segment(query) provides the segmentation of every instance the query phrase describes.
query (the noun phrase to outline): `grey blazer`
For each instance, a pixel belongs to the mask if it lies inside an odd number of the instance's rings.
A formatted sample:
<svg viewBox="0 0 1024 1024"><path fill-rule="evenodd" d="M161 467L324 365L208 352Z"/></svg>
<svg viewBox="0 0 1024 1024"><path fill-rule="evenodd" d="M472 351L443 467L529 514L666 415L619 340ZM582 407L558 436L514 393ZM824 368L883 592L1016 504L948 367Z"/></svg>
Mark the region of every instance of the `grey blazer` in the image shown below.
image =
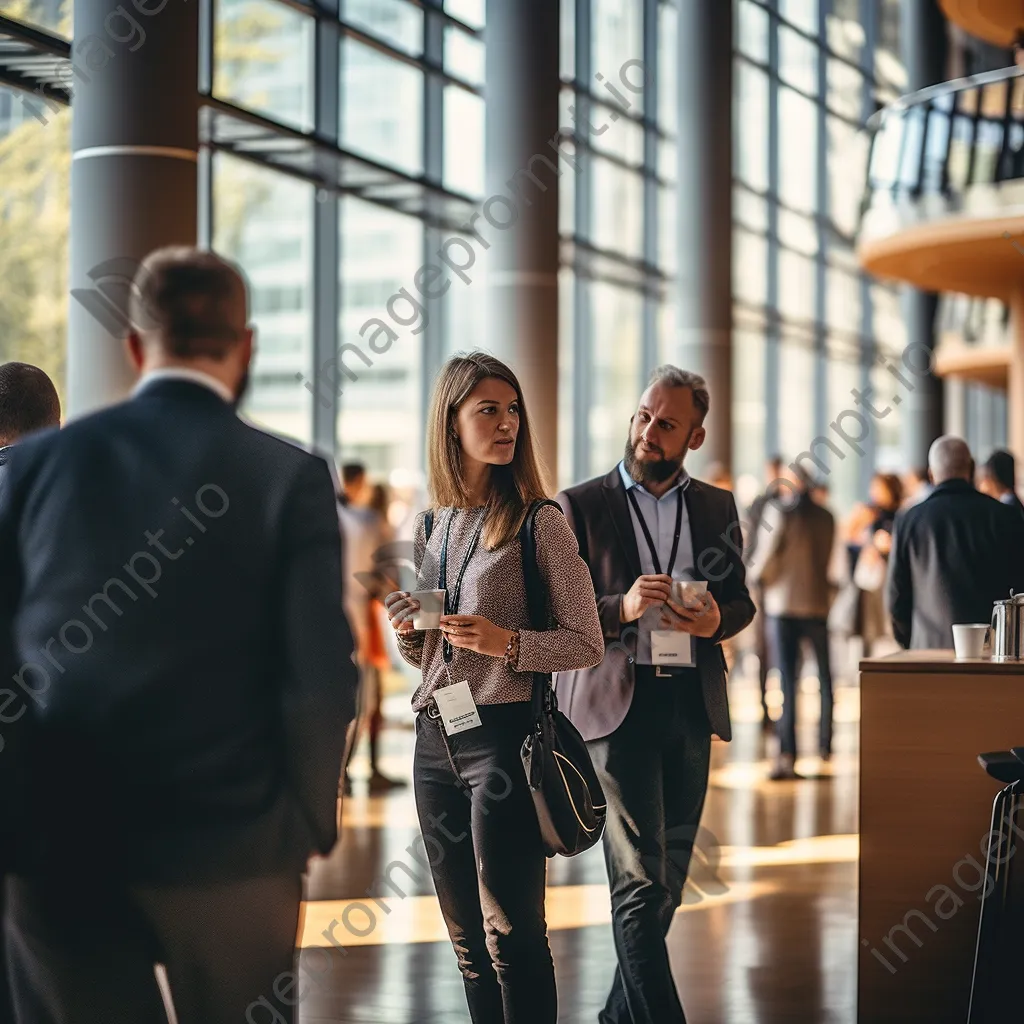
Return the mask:
<svg viewBox="0 0 1024 1024"><path fill-rule="evenodd" d="M591 571L605 642L605 657L595 668L555 674L558 704L588 741L614 733L628 712L634 691L637 623L620 624L620 600L642 572L628 501L617 467L612 472L563 491L557 497L578 540L580 553ZM725 664L720 643L746 627L756 611L747 590L742 555L742 536L733 494L693 478L684 492L692 537L696 578L705 580L720 609L722 621L716 636L696 639L696 660L711 731L725 740L731 739Z"/></svg>

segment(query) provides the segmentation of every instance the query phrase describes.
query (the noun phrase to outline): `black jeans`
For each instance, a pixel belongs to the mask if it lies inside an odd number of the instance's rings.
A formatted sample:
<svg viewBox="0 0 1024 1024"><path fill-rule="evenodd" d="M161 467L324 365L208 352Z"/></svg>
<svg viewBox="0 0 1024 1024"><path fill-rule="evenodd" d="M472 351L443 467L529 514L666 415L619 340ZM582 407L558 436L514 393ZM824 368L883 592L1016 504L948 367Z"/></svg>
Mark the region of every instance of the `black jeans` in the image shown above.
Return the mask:
<svg viewBox="0 0 1024 1024"><path fill-rule="evenodd" d="M685 1017L673 980L665 940L675 912L680 905L698 833L709 776L711 736L697 672L686 669L678 678L655 678L650 667L639 666L632 704L622 724L611 736L587 744L609 803L604 848L611 893L614 938L619 963L605 1007L599 1016L600 1024L684 1024Z"/></svg>
<svg viewBox="0 0 1024 1024"><path fill-rule="evenodd" d="M414 781L417 812L439 901L463 978L473 1024L555 1024L557 1016L554 968L547 937L545 906L546 860L535 811L519 752L532 723L529 702L479 706L482 725L449 738L432 708L417 715Z"/></svg>
<svg viewBox="0 0 1024 1024"><path fill-rule="evenodd" d="M821 713L819 735L819 753L831 754L833 723L833 689L830 665L829 640L826 619L780 616L773 620L777 656L779 660L783 698L783 712L779 723L780 753L796 757L796 740L798 669L801 639L807 638L812 645L817 663L821 695Z"/></svg>

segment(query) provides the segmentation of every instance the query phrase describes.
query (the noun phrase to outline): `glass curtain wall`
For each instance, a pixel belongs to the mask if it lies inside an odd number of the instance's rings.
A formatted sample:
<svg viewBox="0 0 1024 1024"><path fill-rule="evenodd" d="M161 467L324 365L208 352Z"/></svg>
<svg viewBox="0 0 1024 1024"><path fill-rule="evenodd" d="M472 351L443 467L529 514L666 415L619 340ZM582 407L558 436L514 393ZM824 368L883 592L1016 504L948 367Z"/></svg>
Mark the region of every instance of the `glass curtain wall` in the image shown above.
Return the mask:
<svg viewBox="0 0 1024 1024"><path fill-rule="evenodd" d="M451 287L442 300L428 303L414 286L414 275L452 233L432 221L351 195L327 193L297 178L217 152L212 159L211 244L240 261L250 280L259 345L245 413L262 426L307 444L333 450L338 461L363 460L374 478L407 491L422 488L424 407L433 377L447 352L482 345L480 295ZM483 195L484 101L484 0L338 0L338 16L281 0L214 0L213 98L234 104L288 128L336 140L341 150L401 176L411 185L476 201ZM336 267L325 267L323 233L336 231ZM325 331L314 311L335 308L337 332ZM324 56L325 38L338 37L337 57ZM336 412L333 437L316 424ZM372 350L367 344L379 324L385 325ZM336 103L337 122L324 121L332 102ZM330 68L336 69L336 87L324 83Z"/></svg>
<svg viewBox="0 0 1024 1024"><path fill-rule="evenodd" d="M67 277L70 170L70 111L22 91L0 86L0 282L0 362L11 360L26 361L42 367L53 380L64 402L68 285ZM70 32L72 8L70 0L0 0L0 14L66 38Z"/></svg>
<svg viewBox="0 0 1024 1024"><path fill-rule="evenodd" d="M867 160L866 117L904 90L905 76L899 61L899 5L889 0L736 0L734 76L734 473L738 496L746 502L759 489L765 458L776 453L789 461L811 451L802 464L829 482L832 506L841 511L865 497L873 468L899 468L899 403L878 419L859 406L853 391L875 386L876 394L892 396L900 386L881 361L899 362L906 343L896 289L873 281L859 270L853 250ZM857 416L864 416L868 429L859 454L845 438L861 434Z"/></svg>
<svg viewBox="0 0 1024 1024"><path fill-rule="evenodd" d="M574 154L578 170L561 178L561 229L565 259L560 284L561 329L560 372L560 486L610 470L621 457L631 416L647 376L657 363L671 357L675 319L672 307L672 275L675 269L675 90L676 14L674 5L656 0L562 0L562 125L574 127L563 151Z"/></svg>

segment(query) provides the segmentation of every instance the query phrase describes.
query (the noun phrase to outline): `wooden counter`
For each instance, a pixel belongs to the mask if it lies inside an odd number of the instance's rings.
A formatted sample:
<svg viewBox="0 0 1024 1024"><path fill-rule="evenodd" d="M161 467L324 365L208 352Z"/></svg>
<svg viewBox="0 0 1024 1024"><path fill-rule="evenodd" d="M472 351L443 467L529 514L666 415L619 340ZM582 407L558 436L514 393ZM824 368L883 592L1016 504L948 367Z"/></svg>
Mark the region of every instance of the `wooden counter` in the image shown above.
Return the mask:
<svg viewBox="0 0 1024 1024"><path fill-rule="evenodd" d="M955 661L952 651L915 651L861 661L859 942L858 1013L859 1024L966 1024L969 999L987 841L993 800L1000 787L977 763L978 753L1024 745L1024 664L977 660Z"/></svg>

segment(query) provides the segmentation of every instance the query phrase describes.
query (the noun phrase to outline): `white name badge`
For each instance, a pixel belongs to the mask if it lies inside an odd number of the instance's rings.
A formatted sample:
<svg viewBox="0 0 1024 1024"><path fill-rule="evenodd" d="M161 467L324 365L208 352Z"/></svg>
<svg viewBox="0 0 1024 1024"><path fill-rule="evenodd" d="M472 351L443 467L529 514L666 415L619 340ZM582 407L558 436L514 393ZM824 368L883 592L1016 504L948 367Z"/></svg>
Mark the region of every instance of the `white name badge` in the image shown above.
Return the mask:
<svg viewBox="0 0 1024 1024"><path fill-rule="evenodd" d="M695 665L692 648L692 635L685 632L661 630L655 630L650 633L651 639L652 663L656 665L665 665L691 667Z"/></svg>
<svg viewBox="0 0 1024 1024"><path fill-rule="evenodd" d="M450 736L481 726L482 722L476 705L471 693L468 680L464 680L433 691L433 695L441 715L446 734Z"/></svg>

